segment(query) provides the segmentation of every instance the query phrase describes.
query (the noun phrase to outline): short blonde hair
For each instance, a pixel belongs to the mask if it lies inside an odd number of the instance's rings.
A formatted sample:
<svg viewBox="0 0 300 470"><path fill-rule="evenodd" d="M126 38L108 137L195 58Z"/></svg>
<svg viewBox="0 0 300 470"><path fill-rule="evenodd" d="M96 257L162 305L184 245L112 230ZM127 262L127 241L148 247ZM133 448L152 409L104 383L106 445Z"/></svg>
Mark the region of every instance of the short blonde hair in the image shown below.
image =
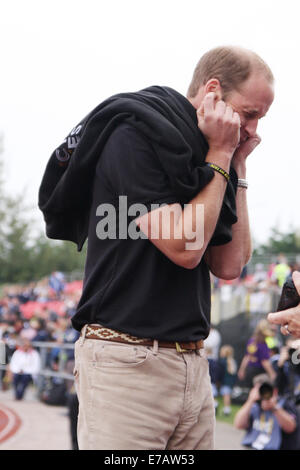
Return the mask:
<svg viewBox="0 0 300 470"><path fill-rule="evenodd" d="M218 79L220 83L225 97L231 90L238 90L242 83L246 81L250 76L252 72L257 71L263 73L269 82L273 84L274 77L270 68L261 57L252 51L234 46L224 46L212 49L202 56L195 69L187 94L188 98L192 98L196 96L200 87L206 84L210 79L214 78Z"/></svg>

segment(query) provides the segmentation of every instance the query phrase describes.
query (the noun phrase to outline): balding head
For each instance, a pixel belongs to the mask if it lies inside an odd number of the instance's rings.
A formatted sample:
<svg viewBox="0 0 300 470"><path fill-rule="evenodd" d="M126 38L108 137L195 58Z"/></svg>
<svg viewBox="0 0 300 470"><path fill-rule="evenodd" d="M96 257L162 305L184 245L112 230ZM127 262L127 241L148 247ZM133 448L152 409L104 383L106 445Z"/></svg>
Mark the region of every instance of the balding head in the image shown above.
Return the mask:
<svg viewBox="0 0 300 470"><path fill-rule="evenodd" d="M224 97L233 90L239 90L239 87L254 73L258 73L263 74L269 83L273 83L274 78L271 70L259 55L250 50L235 46L226 46L224 47L218 47L209 51L202 56L195 69L192 80L187 93L187 98L193 98L197 95L199 88L203 86L211 79L218 79L224 95Z"/></svg>

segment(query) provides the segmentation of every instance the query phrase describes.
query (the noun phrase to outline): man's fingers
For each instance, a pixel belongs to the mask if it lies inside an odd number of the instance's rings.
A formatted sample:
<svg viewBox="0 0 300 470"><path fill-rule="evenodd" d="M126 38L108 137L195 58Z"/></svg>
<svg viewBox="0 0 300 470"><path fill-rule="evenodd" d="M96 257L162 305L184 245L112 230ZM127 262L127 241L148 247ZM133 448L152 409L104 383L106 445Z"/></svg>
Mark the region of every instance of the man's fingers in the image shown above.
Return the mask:
<svg viewBox="0 0 300 470"><path fill-rule="evenodd" d="M207 94L206 95L203 101L204 108L204 112L207 113L214 111L215 106L215 102L216 94L217 93L211 92Z"/></svg>
<svg viewBox="0 0 300 470"><path fill-rule="evenodd" d="M261 138L257 133L254 138L256 140L257 144L257 145L261 143L262 139Z"/></svg>
<svg viewBox="0 0 300 470"><path fill-rule="evenodd" d="M233 120L239 124L240 127L241 125L240 116L237 112L233 112Z"/></svg>
<svg viewBox="0 0 300 470"><path fill-rule="evenodd" d="M219 100L216 104L215 109L219 114L224 115L226 112L227 108L226 104L223 100Z"/></svg>
<svg viewBox="0 0 300 470"><path fill-rule="evenodd" d="M215 107L215 102L216 94L213 92L209 92L211 93L206 94L200 106L197 110L197 115L201 122L203 120L204 116L206 116L210 114L214 111Z"/></svg>
<svg viewBox="0 0 300 470"><path fill-rule="evenodd" d="M199 118L202 119L204 115L204 103L203 100L200 106L197 110L197 114L198 118L199 120Z"/></svg>
<svg viewBox="0 0 300 470"><path fill-rule="evenodd" d="M290 320L294 311L294 309L288 309L282 312L271 313L268 315L267 320L271 323L278 324L282 325L288 323Z"/></svg>
<svg viewBox="0 0 300 470"><path fill-rule="evenodd" d="M245 150L246 150L248 155L253 152L256 147L260 144L261 140L261 138L257 135L247 139L243 145L244 145Z"/></svg>
<svg viewBox="0 0 300 470"><path fill-rule="evenodd" d="M225 110L225 118L229 119L227 120L232 120L233 118L234 111L233 111L232 107L227 105L227 107L225 104L226 109Z"/></svg>
<svg viewBox="0 0 300 470"><path fill-rule="evenodd" d="M249 139L249 143L250 143L253 150L261 143L261 139L259 135L257 133L255 136Z"/></svg>

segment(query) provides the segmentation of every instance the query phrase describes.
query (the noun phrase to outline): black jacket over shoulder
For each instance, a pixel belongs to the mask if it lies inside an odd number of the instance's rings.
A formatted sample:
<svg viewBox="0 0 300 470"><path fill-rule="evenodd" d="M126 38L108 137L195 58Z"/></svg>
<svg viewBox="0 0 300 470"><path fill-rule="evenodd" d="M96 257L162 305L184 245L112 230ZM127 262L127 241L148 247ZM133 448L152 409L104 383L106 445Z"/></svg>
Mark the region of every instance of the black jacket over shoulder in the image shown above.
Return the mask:
<svg viewBox="0 0 300 470"><path fill-rule="evenodd" d="M102 149L113 130L121 123L126 122L150 139L153 147L176 195L187 203L213 179L214 171L203 164L208 150L208 144L197 125L196 111L187 99L176 91L168 87L153 86L137 92L116 94L100 104L72 130L65 140L52 154L48 163L40 186L38 204L46 223L46 233L49 238L74 241L80 251L87 237L94 174ZM217 245L231 241L231 225L237 221L235 200L237 176L232 167L217 227L210 243Z"/></svg>

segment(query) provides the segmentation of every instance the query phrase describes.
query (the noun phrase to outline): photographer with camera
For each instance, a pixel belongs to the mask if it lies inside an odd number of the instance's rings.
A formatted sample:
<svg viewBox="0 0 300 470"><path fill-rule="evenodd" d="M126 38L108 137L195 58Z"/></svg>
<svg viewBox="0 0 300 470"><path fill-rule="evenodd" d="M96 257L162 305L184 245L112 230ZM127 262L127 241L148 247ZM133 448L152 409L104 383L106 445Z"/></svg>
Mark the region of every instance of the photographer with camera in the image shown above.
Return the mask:
<svg viewBox="0 0 300 470"><path fill-rule="evenodd" d="M278 397L278 390L274 387L272 382L265 373L255 377L253 383L254 385L250 392L247 400L235 416L234 424L237 429L245 429L247 432L241 444L256 450L294 450L299 449L299 436L297 421L297 411L293 402L286 398Z"/></svg>
<svg viewBox="0 0 300 470"><path fill-rule="evenodd" d="M288 395L294 399L295 403L300 405L300 368L299 353L300 341L291 339L286 342L285 346L281 348L279 357L277 363L277 372L276 385L278 389L280 395Z"/></svg>

